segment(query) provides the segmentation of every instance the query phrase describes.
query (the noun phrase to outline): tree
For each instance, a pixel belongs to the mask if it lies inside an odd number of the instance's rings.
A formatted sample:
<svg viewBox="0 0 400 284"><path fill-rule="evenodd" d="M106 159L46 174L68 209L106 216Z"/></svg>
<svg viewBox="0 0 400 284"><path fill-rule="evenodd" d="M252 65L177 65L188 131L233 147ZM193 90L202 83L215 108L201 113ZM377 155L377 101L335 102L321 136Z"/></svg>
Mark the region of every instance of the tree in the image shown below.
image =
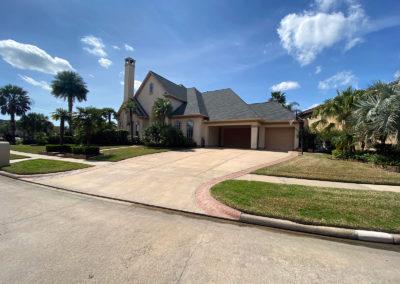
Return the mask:
<svg viewBox="0 0 400 284"><path fill-rule="evenodd" d="M107 120L109 125L113 125L112 124L111 118L116 116L116 113L114 109L113 108L109 108L107 107L102 109L103 115Z"/></svg>
<svg viewBox="0 0 400 284"><path fill-rule="evenodd" d="M86 144L90 146L92 136L94 133L101 129L105 121L102 115L102 110L92 107L88 107L84 108L80 107L77 107L78 112L73 115L74 122L78 129L79 133L86 135Z"/></svg>
<svg viewBox="0 0 400 284"><path fill-rule="evenodd" d="M10 127L11 143L15 143L15 128L16 130L15 121L15 115L19 116L24 115L26 111L30 110L31 101L29 97L27 92L20 87L10 84L5 86L0 89L0 102L1 112L3 115L8 114L10 115Z"/></svg>
<svg viewBox="0 0 400 284"><path fill-rule="evenodd" d="M65 120L68 120L69 116L69 115L68 111L61 108L57 108L55 112L52 113L52 118L57 121L60 120L60 143L61 145L64 144L64 140L65 124Z"/></svg>
<svg viewBox="0 0 400 284"><path fill-rule="evenodd" d="M69 123L70 131L72 131L71 125L73 108L73 104L75 100L82 101L86 101L87 97L88 89L87 91L86 85L81 76L75 72L69 71L62 71L57 74L51 84L52 89L52 93L55 97L59 98L63 98L63 99L68 101Z"/></svg>
<svg viewBox="0 0 400 284"><path fill-rule="evenodd" d="M42 114L32 112L26 115L24 114L17 123L19 128L26 133L29 139L33 139L36 133L45 133L46 135L50 133L54 127L54 125L50 122L48 117Z"/></svg>
<svg viewBox="0 0 400 284"><path fill-rule="evenodd" d="M271 92L271 98L267 101L272 102L276 102L280 104L287 109L292 112L297 112L301 110L297 107L294 106L298 106L300 105L296 102L286 103L286 95L284 92L278 91L274 91L276 92Z"/></svg>
<svg viewBox="0 0 400 284"><path fill-rule="evenodd" d="M138 112L136 104L132 101L128 101L130 102L126 102L123 106L123 108L129 115L129 119L130 131L131 141L132 143L134 139L133 138L134 135L133 134L134 129L133 128L133 114L137 114Z"/></svg>
<svg viewBox="0 0 400 284"><path fill-rule="evenodd" d="M361 139L364 144L376 143L378 140L384 146L388 137L393 136L398 143L400 136L400 85L391 86L380 81L378 81L366 91L365 96L361 97L356 104L356 108L352 116L352 120L355 134Z"/></svg>
<svg viewBox="0 0 400 284"><path fill-rule="evenodd" d="M166 124L165 123L166 118L171 118L172 116L173 107L172 107L171 103L168 99L158 98L157 98L154 103L152 110L153 116L157 122L161 124L162 125Z"/></svg>

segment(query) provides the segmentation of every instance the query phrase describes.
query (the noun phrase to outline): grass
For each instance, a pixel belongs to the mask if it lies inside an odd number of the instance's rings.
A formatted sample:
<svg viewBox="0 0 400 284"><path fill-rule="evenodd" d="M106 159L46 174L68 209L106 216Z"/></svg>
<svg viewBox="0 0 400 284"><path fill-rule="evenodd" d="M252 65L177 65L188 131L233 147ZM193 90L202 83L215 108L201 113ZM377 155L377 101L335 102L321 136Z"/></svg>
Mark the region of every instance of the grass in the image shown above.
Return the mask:
<svg viewBox="0 0 400 284"><path fill-rule="evenodd" d="M27 156L20 155L14 154L10 154L10 160L14 160L19 159L30 158Z"/></svg>
<svg viewBox="0 0 400 284"><path fill-rule="evenodd" d="M214 186L211 191L213 197L229 206L246 213L289 220L305 224L323 225L359 229L363 229L399 233L400 229L400 193L356 190L300 186L298 185L277 184L252 181L228 180Z"/></svg>
<svg viewBox="0 0 400 284"><path fill-rule="evenodd" d="M73 170L91 167L91 165L83 164L79 163L62 161L55 160L37 159L32 160L28 160L14 163L9 166L5 166L0 168L2 170L10 173L23 175L36 174L40 174L60 172Z"/></svg>
<svg viewBox="0 0 400 284"><path fill-rule="evenodd" d="M22 145L10 145L10 149L16 151L28 153L37 154L42 151L45 151L45 146L40 146Z"/></svg>
<svg viewBox="0 0 400 284"><path fill-rule="evenodd" d="M90 160L105 161L115 162L138 156L169 151L169 149L153 148L149 148L142 146L136 146L138 147L125 148L106 151L105 153L89 158Z"/></svg>
<svg viewBox="0 0 400 284"><path fill-rule="evenodd" d="M300 155L294 159L251 172L254 174L276 176L309 179L333 181L377 184L400 185L400 173L389 172L381 169L375 168L370 164L350 161L338 160L334 160L330 159L330 155L324 154L316 154L306 153L302 156Z"/></svg>

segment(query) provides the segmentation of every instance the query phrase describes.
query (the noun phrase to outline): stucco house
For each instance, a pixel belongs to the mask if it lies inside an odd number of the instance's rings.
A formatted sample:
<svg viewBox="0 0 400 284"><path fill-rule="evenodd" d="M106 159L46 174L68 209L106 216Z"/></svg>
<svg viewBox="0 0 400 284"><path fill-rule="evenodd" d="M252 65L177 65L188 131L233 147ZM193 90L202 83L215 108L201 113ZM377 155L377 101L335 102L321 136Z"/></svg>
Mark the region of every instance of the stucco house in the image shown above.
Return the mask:
<svg viewBox="0 0 400 284"><path fill-rule="evenodd" d="M134 82L135 60L131 58L125 58L124 95L123 104L129 101L134 101L138 109L138 114L133 117L134 135L141 136L145 128L151 125L153 120L152 109L155 99L160 98L166 98L170 101L173 108L173 115L169 123L183 131L185 136L192 138L198 146L213 147L217 146L228 147L275 150L280 151L288 151L298 148L299 142L298 136L299 124L294 114L275 102L269 102L246 104L231 88L212 91L202 92L193 87L189 88L176 84L150 70L134 95ZM118 124L121 129L130 130L129 115L120 107Z"/></svg>

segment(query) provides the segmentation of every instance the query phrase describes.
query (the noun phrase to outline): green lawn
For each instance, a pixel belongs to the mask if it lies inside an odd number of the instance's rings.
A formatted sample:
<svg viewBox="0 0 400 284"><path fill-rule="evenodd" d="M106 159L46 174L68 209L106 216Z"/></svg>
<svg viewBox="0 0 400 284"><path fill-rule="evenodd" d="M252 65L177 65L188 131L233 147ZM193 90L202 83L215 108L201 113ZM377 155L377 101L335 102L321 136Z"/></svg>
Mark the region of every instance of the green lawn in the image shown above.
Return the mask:
<svg viewBox="0 0 400 284"><path fill-rule="evenodd" d="M27 156L20 155L14 154L10 154L10 160L14 160L19 159L30 158Z"/></svg>
<svg viewBox="0 0 400 284"><path fill-rule="evenodd" d="M305 153L303 156L299 155L299 156L291 160L258 170L254 171L253 174L287 177L310 179L362 183L379 184L400 185L400 173L391 172L375 168L371 164L341 160L334 160L330 159L330 155L324 154L317 154Z"/></svg>
<svg viewBox="0 0 400 284"><path fill-rule="evenodd" d="M250 214L285 219L305 224L322 225L400 233L400 193L354 190L300 186L298 185L276 184L252 181L228 180L214 186L210 191L213 197L229 206Z"/></svg>
<svg viewBox="0 0 400 284"><path fill-rule="evenodd" d="M91 160L106 161L115 162L134 157L144 155L163 152L169 151L169 149L152 148L148 148L143 146L138 146L136 147L126 148L111 150L107 151L100 155L89 158Z"/></svg>
<svg viewBox="0 0 400 284"><path fill-rule="evenodd" d="M23 175L34 174L39 174L59 172L67 171L91 167L91 165L84 164L72 162L54 160L38 159L28 160L14 163L9 166L5 166L0 168L2 170L10 173Z"/></svg>
<svg viewBox="0 0 400 284"><path fill-rule="evenodd" d="M29 153L37 154L42 151L45 151L45 146L40 146L22 145L10 145L10 149L16 151L22 152Z"/></svg>

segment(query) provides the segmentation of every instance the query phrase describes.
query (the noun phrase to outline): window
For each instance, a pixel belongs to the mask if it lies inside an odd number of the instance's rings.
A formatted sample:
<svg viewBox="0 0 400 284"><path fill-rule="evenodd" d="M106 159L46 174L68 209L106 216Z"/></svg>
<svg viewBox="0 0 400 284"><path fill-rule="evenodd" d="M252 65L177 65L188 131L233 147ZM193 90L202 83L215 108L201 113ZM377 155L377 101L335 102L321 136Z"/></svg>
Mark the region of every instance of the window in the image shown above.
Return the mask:
<svg viewBox="0 0 400 284"><path fill-rule="evenodd" d="M136 134L134 135L139 136L140 129L140 125L138 121L136 121Z"/></svg>
<svg viewBox="0 0 400 284"><path fill-rule="evenodd" d="M175 126L175 128L181 130L181 122L180 121L176 121Z"/></svg>
<svg viewBox="0 0 400 284"><path fill-rule="evenodd" d="M193 136L193 123L192 121L188 121L187 124L186 134L187 138L192 138Z"/></svg>
<svg viewBox="0 0 400 284"><path fill-rule="evenodd" d="M153 83L150 83L149 88L150 95L151 94L153 94Z"/></svg>

